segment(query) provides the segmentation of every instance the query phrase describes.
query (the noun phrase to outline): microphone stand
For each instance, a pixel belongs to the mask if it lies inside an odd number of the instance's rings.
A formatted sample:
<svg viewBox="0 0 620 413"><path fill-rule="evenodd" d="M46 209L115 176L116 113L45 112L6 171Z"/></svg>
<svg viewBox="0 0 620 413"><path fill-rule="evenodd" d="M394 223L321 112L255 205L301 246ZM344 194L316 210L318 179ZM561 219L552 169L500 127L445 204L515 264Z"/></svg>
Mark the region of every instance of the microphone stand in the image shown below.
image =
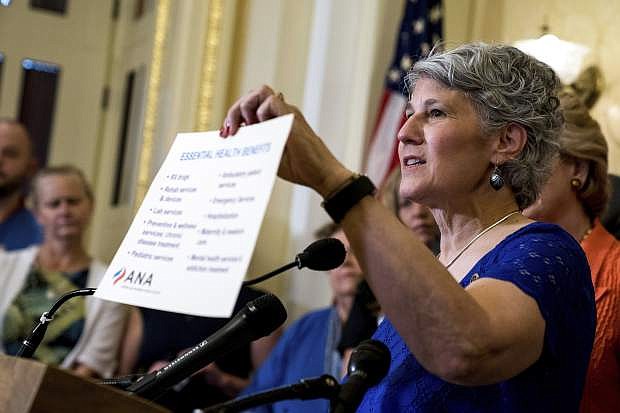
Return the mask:
<svg viewBox="0 0 620 413"><path fill-rule="evenodd" d="M23 341L21 346L16 355L18 357L30 359L31 358L44 337L46 331L49 323L52 321L56 312L64 302L76 296L84 296L93 295L97 288L81 288L83 289L74 290L64 294L56 301L48 312L45 312L41 315L39 323L35 326L30 335Z"/></svg>
<svg viewBox="0 0 620 413"><path fill-rule="evenodd" d="M297 259L296 261L287 264L283 266L268 273L253 279L245 281L241 284L244 286L251 286L270 278L296 266L300 267Z"/></svg>
<svg viewBox="0 0 620 413"><path fill-rule="evenodd" d="M285 386L277 387L266 391L253 394L226 402L214 405L202 410L205 413L227 413L238 412L265 404L269 404L284 400L293 399L307 400L325 398L332 400L337 396L341 386L333 376L326 374L316 378L301 379L299 383Z"/></svg>
<svg viewBox="0 0 620 413"><path fill-rule="evenodd" d="M259 283L294 267L299 269L306 268L317 271L324 271L336 268L344 262L346 255L346 250L340 240L333 238L324 238L316 241L311 244L303 251L295 256L295 260L277 269L256 278L242 282L242 286L250 286Z"/></svg>

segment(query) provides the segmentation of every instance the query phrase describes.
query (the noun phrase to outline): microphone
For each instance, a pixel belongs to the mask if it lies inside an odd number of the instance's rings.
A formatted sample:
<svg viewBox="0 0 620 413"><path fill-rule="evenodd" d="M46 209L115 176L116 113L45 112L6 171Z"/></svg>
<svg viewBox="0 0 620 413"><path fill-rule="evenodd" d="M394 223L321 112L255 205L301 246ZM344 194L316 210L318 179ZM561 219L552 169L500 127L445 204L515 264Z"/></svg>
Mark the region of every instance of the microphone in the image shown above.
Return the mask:
<svg viewBox="0 0 620 413"><path fill-rule="evenodd" d="M301 379L299 383L275 388L211 406L203 410L203 413L222 413L237 412L266 404L269 404L284 400L293 399L308 400L322 398L332 399L337 396L340 386L337 381L333 376L325 374L320 377Z"/></svg>
<svg viewBox="0 0 620 413"><path fill-rule="evenodd" d="M336 398L332 400L332 413L354 413L362 400L367 389L376 384L386 375L389 370L391 359L390 353L387 347L381 342L373 339L363 341L353 350L348 367L348 380L343 384Z"/></svg>
<svg viewBox="0 0 620 413"><path fill-rule="evenodd" d="M16 355L18 357L30 359L31 358L43 339L49 323L53 320L55 313L60 307L65 302L71 298L78 296L84 296L93 295L97 289L93 288L84 288L65 293L55 302L49 311L42 314L39 321L30 334L22 343Z"/></svg>
<svg viewBox="0 0 620 413"><path fill-rule="evenodd" d="M346 255L346 250L341 241L335 238L324 238L314 242L296 256L294 261L283 266L271 272L256 278L242 282L243 286L248 286L256 284L270 278L296 266L298 269L307 268L317 271L324 271L336 268L344 262Z"/></svg>
<svg viewBox="0 0 620 413"><path fill-rule="evenodd" d="M270 334L286 320L287 313L283 305L274 294L266 294L248 303L222 328L182 355L173 360L167 365L161 369L143 376L141 380L128 387L127 391L147 399L154 399L169 388L193 374L222 355L226 354L247 343Z"/></svg>
<svg viewBox="0 0 620 413"><path fill-rule="evenodd" d="M339 267L343 263L346 256L346 250L342 242L335 238L325 238L316 241L311 244L303 251L296 256L295 261L299 269L306 267L312 270L319 271L327 271Z"/></svg>

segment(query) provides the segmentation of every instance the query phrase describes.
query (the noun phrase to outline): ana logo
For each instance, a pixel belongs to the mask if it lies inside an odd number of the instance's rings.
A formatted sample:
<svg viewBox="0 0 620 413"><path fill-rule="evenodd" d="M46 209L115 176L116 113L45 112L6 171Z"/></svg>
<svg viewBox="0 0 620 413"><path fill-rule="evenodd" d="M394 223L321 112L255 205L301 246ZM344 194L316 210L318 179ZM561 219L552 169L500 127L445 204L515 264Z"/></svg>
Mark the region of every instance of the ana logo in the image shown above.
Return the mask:
<svg viewBox="0 0 620 413"><path fill-rule="evenodd" d="M113 275L113 286L120 282L124 285L130 284L132 285L147 286L152 287L153 273L141 272L143 271L130 270L128 273L125 267L123 267Z"/></svg>
<svg viewBox="0 0 620 413"><path fill-rule="evenodd" d="M125 280L125 283L129 283L134 285L147 286L151 287L153 277L153 273L147 274L149 273L144 272L131 270L131 271Z"/></svg>
<svg viewBox="0 0 620 413"><path fill-rule="evenodd" d="M126 273L126 269L123 267L113 275L113 285L115 285L125 277Z"/></svg>

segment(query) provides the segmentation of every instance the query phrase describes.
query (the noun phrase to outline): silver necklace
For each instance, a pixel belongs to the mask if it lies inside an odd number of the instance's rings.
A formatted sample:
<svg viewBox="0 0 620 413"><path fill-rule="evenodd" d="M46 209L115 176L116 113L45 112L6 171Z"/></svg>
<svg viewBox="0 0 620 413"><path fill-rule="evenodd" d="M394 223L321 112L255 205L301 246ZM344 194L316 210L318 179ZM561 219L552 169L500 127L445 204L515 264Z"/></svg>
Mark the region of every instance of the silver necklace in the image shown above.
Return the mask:
<svg viewBox="0 0 620 413"><path fill-rule="evenodd" d="M487 227L475 236L445 265L446 269L450 267L474 242L486 233L495 227L499 225L515 214L520 213L520 210L515 210L502 217L497 221Z"/></svg>

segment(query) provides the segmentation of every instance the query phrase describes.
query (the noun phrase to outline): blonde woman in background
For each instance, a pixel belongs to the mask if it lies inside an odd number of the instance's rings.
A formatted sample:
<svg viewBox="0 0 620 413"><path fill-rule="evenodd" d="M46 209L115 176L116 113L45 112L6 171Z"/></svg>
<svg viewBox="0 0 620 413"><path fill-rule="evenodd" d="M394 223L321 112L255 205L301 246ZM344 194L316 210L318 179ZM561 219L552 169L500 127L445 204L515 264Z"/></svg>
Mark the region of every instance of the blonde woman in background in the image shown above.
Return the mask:
<svg viewBox="0 0 620 413"><path fill-rule="evenodd" d="M2 254L0 270L0 330L2 334L1 343L6 353L15 354L43 312L48 311L60 296L72 290L87 287L96 287L105 272L106 266L89 255L83 244L85 232L92 216L94 201L92 191L80 170L72 166L47 167L37 174L32 185L33 211L44 232L44 240L41 245L16 252ZM75 297L65 303L56 314L34 356L38 360L70 369L78 375L94 377L110 377L116 369L118 348L126 317L125 306L91 297Z"/></svg>

